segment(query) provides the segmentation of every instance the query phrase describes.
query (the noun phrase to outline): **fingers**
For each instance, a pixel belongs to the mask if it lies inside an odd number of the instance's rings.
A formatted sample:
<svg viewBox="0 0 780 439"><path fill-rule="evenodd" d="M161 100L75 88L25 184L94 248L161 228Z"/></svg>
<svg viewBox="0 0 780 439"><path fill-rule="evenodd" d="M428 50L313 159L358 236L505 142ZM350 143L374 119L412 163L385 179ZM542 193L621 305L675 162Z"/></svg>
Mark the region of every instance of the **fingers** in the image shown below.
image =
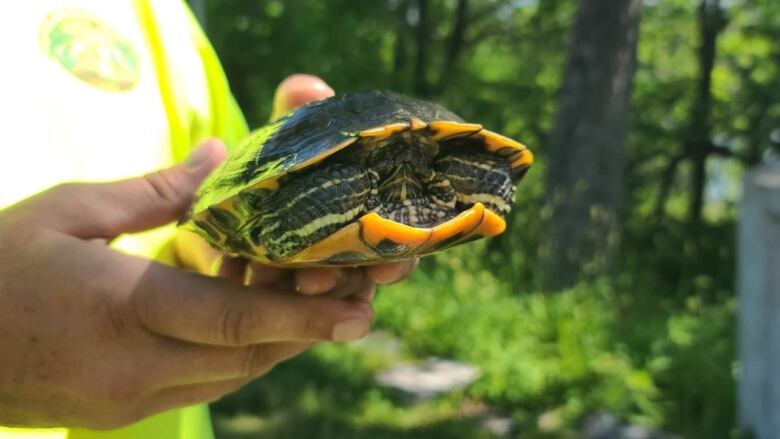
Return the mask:
<svg viewBox="0 0 780 439"><path fill-rule="evenodd" d="M371 302L374 298L376 293L377 285L373 282L369 281L360 287L353 295L354 298L368 302Z"/></svg>
<svg viewBox="0 0 780 439"><path fill-rule="evenodd" d="M373 311L368 303L327 297L309 297L260 291L256 288L245 287L221 280L183 272L157 264L150 264L144 275L135 286L132 297L134 308L139 320L150 331L182 340L215 345L235 346L282 341L301 341L328 340L347 341L362 338L368 331Z"/></svg>
<svg viewBox="0 0 780 439"><path fill-rule="evenodd" d="M245 258L239 257L232 257L227 255L223 255L215 260L215 266L211 271L216 276L232 280L243 285L248 262Z"/></svg>
<svg viewBox="0 0 780 439"><path fill-rule="evenodd" d="M419 263L419 257L411 260L390 263L378 265L370 266L366 268L367 272L369 278L378 284L383 285L387 285L399 282L409 275L417 266Z"/></svg>
<svg viewBox="0 0 780 439"><path fill-rule="evenodd" d="M294 109L313 101L325 99L334 95L334 90L321 79L313 75L301 74L295 74L288 77L279 84L275 93L274 102L271 120L275 120Z"/></svg>
<svg viewBox="0 0 780 439"><path fill-rule="evenodd" d="M291 291L295 289L293 282L293 270L270 266L256 262L250 262L247 269L246 282L249 285L265 288L273 291L284 292Z"/></svg>
<svg viewBox="0 0 780 439"><path fill-rule="evenodd" d="M345 277L345 270L338 268L319 267L321 268L307 268L296 270L294 275L295 279L296 290L305 295L316 295L325 293L334 290ZM339 294L343 298L349 294Z"/></svg>
<svg viewBox="0 0 780 439"><path fill-rule="evenodd" d="M344 297L355 296L359 292L364 291L371 282L367 277L363 268L349 268L323 267L292 269L286 269L267 266L257 263L251 263L249 267L250 271L247 282L251 285L266 287L275 291L286 292L294 290L304 295L310 296L327 294L333 297Z"/></svg>
<svg viewBox="0 0 780 439"><path fill-rule="evenodd" d="M354 268L318 267L316 268L306 268L294 270L294 279L295 289L302 294L307 295L320 295L327 294L333 297L358 297L359 293L363 293L372 287L374 283L367 275L366 270L362 267Z"/></svg>
<svg viewBox="0 0 780 439"><path fill-rule="evenodd" d="M190 205L194 193L202 181L226 156L225 146L219 141L214 139L204 143L195 150L187 162L144 176L111 183L97 184L69 184L53 189L47 198L49 217L47 225L56 230L84 239L104 238L109 240L122 233L140 231L168 223L179 218Z"/></svg>
<svg viewBox="0 0 780 439"><path fill-rule="evenodd" d="M327 292L328 296L335 297L357 297L358 293L363 292L374 283L367 277L365 268L360 267L354 268L330 269L336 271L337 269L340 274L337 278L335 285L326 290L318 292L321 294ZM297 274L299 279L305 278L308 272L302 272Z"/></svg>
<svg viewBox="0 0 780 439"><path fill-rule="evenodd" d="M391 284L399 281L408 276L418 264L418 259L358 268L317 267L292 270L270 267L255 263L250 264L251 275L249 277L249 284L264 286L279 291L285 291L292 288L305 295L320 295L327 294L334 297L358 297L362 299L373 298L375 291L375 284ZM294 277L291 282L290 276Z"/></svg>

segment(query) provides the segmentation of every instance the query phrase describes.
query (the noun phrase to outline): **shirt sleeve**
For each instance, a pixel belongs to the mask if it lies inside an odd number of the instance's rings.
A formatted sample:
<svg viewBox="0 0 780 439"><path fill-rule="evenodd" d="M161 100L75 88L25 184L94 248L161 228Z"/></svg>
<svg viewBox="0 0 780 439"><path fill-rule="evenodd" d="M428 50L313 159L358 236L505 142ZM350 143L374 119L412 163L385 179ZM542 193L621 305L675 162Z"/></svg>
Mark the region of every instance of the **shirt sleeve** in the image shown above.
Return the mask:
<svg viewBox="0 0 780 439"><path fill-rule="evenodd" d="M135 0L135 6L149 46L169 126L171 157L176 162L184 160L191 150L206 138L215 137L224 141L229 150L234 148L248 133L247 123L231 92L225 73L213 48L193 14L184 1L167 1ZM176 266L170 242L175 231L174 225L170 225L159 229L124 237L118 241L116 247L129 253L150 256L154 255L161 262Z"/></svg>

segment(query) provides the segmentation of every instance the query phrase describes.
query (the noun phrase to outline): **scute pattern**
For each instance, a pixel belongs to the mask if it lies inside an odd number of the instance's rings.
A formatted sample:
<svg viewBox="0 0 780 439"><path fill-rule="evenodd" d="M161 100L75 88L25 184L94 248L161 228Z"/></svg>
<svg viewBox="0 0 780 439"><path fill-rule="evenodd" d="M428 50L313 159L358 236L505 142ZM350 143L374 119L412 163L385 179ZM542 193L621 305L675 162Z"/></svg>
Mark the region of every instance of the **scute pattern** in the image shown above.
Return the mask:
<svg viewBox="0 0 780 439"><path fill-rule="evenodd" d="M388 91L372 91L361 93L340 95L329 99L312 103L254 132L214 175L220 175L219 179L211 178L205 183L191 213L195 213L238 194L242 188L279 177L295 166L317 157L356 136L358 132L375 127L401 122L405 123L414 118L427 122L438 120L463 121L460 117L437 104L416 99Z"/></svg>

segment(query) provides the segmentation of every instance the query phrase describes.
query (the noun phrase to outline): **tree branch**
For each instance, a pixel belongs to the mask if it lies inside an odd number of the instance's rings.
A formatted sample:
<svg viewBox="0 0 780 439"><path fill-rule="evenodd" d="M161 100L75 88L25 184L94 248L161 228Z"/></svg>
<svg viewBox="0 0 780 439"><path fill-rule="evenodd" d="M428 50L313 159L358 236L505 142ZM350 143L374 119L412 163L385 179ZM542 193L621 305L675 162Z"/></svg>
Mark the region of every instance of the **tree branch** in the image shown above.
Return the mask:
<svg viewBox="0 0 780 439"><path fill-rule="evenodd" d="M685 142L689 150L692 161L692 168L689 198L689 220L696 225L701 219L704 201L704 189L706 181L706 161L708 154L707 145L711 144L711 127L710 118L712 103L712 95L711 91L712 75L716 57L716 44L718 35L725 25L725 19L720 4L720 0L701 0L698 11L700 42L698 53L699 65L699 76L697 86L697 92L691 113L688 132Z"/></svg>
<svg viewBox="0 0 780 439"><path fill-rule="evenodd" d="M468 0L458 0L452 30L448 39L447 49L445 55L443 68L436 86L436 92L441 93L445 90L451 78L454 74L454 69L465 42L465 32L467 25Z"/></svg>
<svg viewBox="0 0 780 439"><path fill-rule="evenodd" d="M408 10L408 0L401 0L398 4L396 14L396 36L393 57L393 84L396 89L402 89L404 84L409 84L404 81L407 63L407 43L406 36L408 32L408 26L406 21L406 17Z"/></svg>
<svg viewBox="0 0 780 439"><path fill-rule="evenodd" d="M417 26L417 48L414 83L414 91L419 96L427 97L430 93L430 89L427 77L429 54L429 50L431 35L431 30L429 12L429 0L418 0L418 10L419 16Z"/></svg>
<svg viewBox="0 0 780 439"><path fill-rule="evenodd" d="M656 222L660 222L665 214L665 209L668 198L671 192L671 188L673 183L680 163L689 155L687 150L679 154L678 154L671 158L663 174L659 191L658 197L655 204L654 217Z"/></svg>

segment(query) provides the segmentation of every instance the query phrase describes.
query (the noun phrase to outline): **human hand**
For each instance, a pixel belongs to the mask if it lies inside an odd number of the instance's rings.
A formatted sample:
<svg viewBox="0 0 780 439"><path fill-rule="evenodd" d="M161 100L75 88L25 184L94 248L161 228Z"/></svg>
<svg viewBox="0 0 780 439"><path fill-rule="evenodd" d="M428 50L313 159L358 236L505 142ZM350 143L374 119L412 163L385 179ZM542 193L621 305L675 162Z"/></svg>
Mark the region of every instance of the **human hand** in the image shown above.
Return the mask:
<svg viewBox="0 0 780 439"><path fill-rule="evenodd" d="M178 233L174 242L174 248L178 259L184 267L202 273L231 278L242 283L248 283L282 291L296 290L303 294L310 295L326 294L341 297L357 297L369 300L374 296L377 284L384 285L397 282L409 275L419 262L417 258L408 261L396 262L357 268L322 268L282 269L271 267L255 262L249 262L242 258L232 258L214 249L196 234L182 230ZM282 81L276 90L271 121L309 102L325 99L334 95L335 91L317 76L295 74Z"/></svg>
<svg viewBox="0 0 780 439"><path fill-rule="evenodd" d="M226 156L223 145L213 140L199 148L188 162L143 177L106 184L67 184L58 186L0 212L0 425L115 428L167 409L216 399L268 371L277 363L301 352L316 340L354 340L366 334L373 314L368 301L276 293L265 288L245 287L229 280L206 277L119 253L103 245L121 233L144 230L175 220L184 212L201 180Z"/></svg>

